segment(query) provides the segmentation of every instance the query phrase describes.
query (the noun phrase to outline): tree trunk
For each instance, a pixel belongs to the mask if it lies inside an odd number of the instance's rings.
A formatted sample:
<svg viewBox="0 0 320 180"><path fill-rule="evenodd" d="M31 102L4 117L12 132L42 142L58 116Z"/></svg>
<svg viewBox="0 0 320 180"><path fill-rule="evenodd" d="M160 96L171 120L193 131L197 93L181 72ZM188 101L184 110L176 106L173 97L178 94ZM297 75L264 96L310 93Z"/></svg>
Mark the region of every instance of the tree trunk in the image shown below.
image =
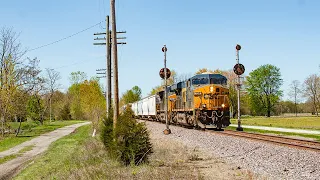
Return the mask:
<svg viewBox="0 0 320 180"><path fill-rule="evenodd" d="M270 117L271 111L271 105L270 98L268 95L267 100L267 117Z"/></svg>
<svg viewBox="0 0 320 180"><path fill-rule="evenodd" d="M314 103L314 109L317 117L318 115L317 105L314 97L313 103L314 101L313 105Z"/></svg>
<svg viewBox="0 0 320 180"><path fill-rule="evenodd" d="M1 128L2 136L3 138L4 136L4 119L2 115L1 117L2 129Z"/></svg>
<svg viewBox="0 0 320 180"><path fill-rule="evenodd" d="M20 131L22 122L20 118L19 122L20 120L18 129L16 133L16 137L17 137Z"/></svg>

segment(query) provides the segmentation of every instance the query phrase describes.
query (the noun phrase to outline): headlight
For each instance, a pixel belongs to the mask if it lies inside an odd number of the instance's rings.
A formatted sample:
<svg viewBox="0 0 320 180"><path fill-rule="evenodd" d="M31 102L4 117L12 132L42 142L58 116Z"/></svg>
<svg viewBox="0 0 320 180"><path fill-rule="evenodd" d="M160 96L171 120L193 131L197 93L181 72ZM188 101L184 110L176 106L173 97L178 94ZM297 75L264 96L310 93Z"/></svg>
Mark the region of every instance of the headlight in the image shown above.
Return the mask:
<svg viewBox="0 0 320 180"><path fill-rule="evenodd" d="M210 92L214 92L212 91L214 90L212 86L210 88Z"/></svg>
<svg viewBox="0 0 320 180"><path fill-rule="evenodd" d="M200 92L194 92L194 96L201 96L203 94Z"/></svg>
<svg viewBox="0 0 320 180"><path fill-rule="evenodd" d="M206 104L201 105L204 107L202 108L206 108Z"/></svg>
<svg viewBox="0 0 320 180"><path fill-rule="evenodd" d="M222 108L226 107L225 106L225 104L222 104Z"/></svg>

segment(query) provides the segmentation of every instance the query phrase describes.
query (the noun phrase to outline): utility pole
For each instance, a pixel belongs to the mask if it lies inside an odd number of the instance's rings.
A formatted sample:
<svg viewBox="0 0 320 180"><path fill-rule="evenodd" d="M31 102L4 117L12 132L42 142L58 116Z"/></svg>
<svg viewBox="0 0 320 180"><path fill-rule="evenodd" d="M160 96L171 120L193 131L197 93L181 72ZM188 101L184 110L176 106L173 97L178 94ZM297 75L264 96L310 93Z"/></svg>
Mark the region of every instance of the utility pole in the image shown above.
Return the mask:
<svg viewBox="0 0 320 180"><path fill-rule="evenodd" d="M106 32L104 33L96 33L93 35L106 35L106 37L104 38L96 38L93 40L105 40L105 43L94 43L94 45L106 45L106 55L107 53L106 60L106 66L107 66L105 70L106 84L105 90L106 92L106 103L107 117L109 114L109 112L111 108L111 52L110 54L111 49L110 40L109 21L109 16L106 16Z"/></svg>
<svg viewBox="0 0 320 180"><path fill-rule="evenodd" d="M112 34L113 31L110 31L109 26L109 16L106 16L106 32L104 33L96 33L93 35L106 35L106 37L104 38L96 38L93 40L105 40L105 43L94 43L94 45L106 45L107 58L106 59L106 69L100 69L96 71L100 71L104 70L106 75L98 78L106 78L106 98L107 104L106 102L107 110L107 116L109 116L109 113L112 106L111 101L112 97L112 79L110 78L114 77L114 79L113 79L115 83L114 84L115 87L113 88L114 94L114 103L117 103L117 108L118 112L117 114L119 114L119 106L118 95L119 94L114 92L117 91L118 93L118 83L118 77L115 77L116 76L114 75L119 73L114 71L116 70L117 71L117 58L115 64L115 59L118 56L114 57L115 53L113 50L113 55L110 53L112 53L112 49L117 49L117 45L115 46L116 48L114 48L113 44L122 44L126 44L126 42L116 42L114 43L114 41L112 37L113 33ZM116 37L115 40L120 39L126 39L126 37ZM117 32L114 34L121 33L126 33L126 31L122 31L118 32L114 31L115 32ZM112 73L112 63L113 65L113 76L111 75ZM116 121L114 117L114 124L116 124ZM113 63L111 60L112 56L113 58ZM96 73L99 74L104 74L102 73ZM115 113L116 109L114 112L114 116L115 114ZM117 102L116 101L117 98Z"/></svg>
<svg viewBox="0 0 320 180"><path fill-rule="evenodd" d="M109 29L109 16L107 16L106 21L107 19L106 26L106 46L107 56L107 60L106 65L107 63L107 68L106 77L107 75L106 82L106 96L107 104L106 102L107 110L107 116L108 118L110 114L110 110L112 106L111 101L112 90L111 87L112 84L111 75L111 40L110 34L111 36L111 32Z"/></svg>
<svg viewBox="0 0 320 180"><path fill-rule="evenodd" d="M113 112L114 110L113 119L113 128L115 129L118 118L119 112L119 105L118 86L118 63L117 50L116 25L115 6L115 0L110 0L111 21L112 29L111 35L112 41L112 48L113 56L112 54L113 60L113 78L114 86L113 90L114 94L114 107Z"/></svg>

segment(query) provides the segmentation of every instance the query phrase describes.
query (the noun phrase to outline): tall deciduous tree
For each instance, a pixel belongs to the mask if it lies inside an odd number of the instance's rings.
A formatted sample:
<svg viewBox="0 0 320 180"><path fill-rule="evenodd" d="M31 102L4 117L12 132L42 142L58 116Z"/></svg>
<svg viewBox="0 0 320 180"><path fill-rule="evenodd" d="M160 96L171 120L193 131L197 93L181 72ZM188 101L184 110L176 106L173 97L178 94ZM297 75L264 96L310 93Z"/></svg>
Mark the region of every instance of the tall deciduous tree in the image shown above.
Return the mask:
<svg viewBox="0 0 320 180"><path fill-rule="evenodd" d="M72 85L70 86L68 90L68 94L70 97L70 112L72 116L73 119L84 119L84 115L83 110L81 106L80 85L80 84L84 82L87 76L84 72L76 71L78 72L72 72L69 79Z"/></svg>
<svg viewBox="0 0 320 180"><path fill-rule="evenodd" d="M274 106L279 100L282 95L282 91L280 90L281 84L282 86L283 81L281 77L280 69L273 65L267 64L268 65L263 65L258 68L250 73L246 80L246 89L250 98L251 104L253 109L255 113L260 114L265 113L269 118Z"/></svg>
<svg viewBox="0 0 320 180"><path fill-rule="evenodd" d="M295 106L295 113L297 117L297 105L300 99L301 90L300 87L300 82L298 80L294 80L290 85L290 88L289 95L292 99L293 98Z"/></svg>
<svg viewBox="0 0 320 180"><path fill-rule="evenodd" d="M126 91L122 96L121 101L123 105L130 103L136 102L137 101L141 99L142 98L141 95L141 89L137 86L135 86L131 89Z"/></svg>
<svg viewBox="0 0 320 180"><path fill-rule="evenodd" d="M320 77L318 75L314 74L312 74L306 79L304 83L305 87L305 93L304 95L309 98L312 102L314 111L318 117L318 112L320 103L319 99L320 93Z"/></svg>
<svg viewBox="0 0 320 180"><path fill-rule="evenodd" d="M61 78L60 73L52 69L47 68L46 70L47 74L47 87L49 91L49 106L50 110L49 114L50 118L50 122L51 122L52 116L52 98L54 91L59 90L57 89L61 86L60 85L58 82Z"/></svg>
<svg viewBox="0 0 320 180"><path fill-rule="evenodd" d="M98 128L99 120L102 119L103 114L106 112L106 103L102 90L99 83L97 79L92 79L89 81L85 80L84 82L80 84L81 106L87 118L88 119L92 121L93 127L93 136L95 136L96 130Z"/></svg>

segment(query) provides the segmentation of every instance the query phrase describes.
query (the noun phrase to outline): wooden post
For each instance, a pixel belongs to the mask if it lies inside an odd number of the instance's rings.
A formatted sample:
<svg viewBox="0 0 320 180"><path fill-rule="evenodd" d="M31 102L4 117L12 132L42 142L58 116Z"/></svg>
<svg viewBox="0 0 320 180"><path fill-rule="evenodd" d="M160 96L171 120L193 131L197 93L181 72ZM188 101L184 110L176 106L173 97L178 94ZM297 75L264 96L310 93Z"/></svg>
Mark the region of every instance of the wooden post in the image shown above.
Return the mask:
<svg viewBox="0 0 320 180"><path fill-rule="evenodd" d="M108 117L110 112L111 106L111 43L110 38L109 21L109 16L107 16L106 19L106 49L107 53L106 62L107 67L106 70L106 94L107 104L106 102L107 110L107 115Z"/></svg>
<svg viewBox="0 0 320 180"><path fill-rule="evenodd" d="M112 48L113 68L113 78L114 86L113 90L114 94L114 100L113 98L114 103L114 107L113 112L114 110L113 119L113 127L115 130L119 112L119 106L118 87L118 67L117 48L117 40L116 33L117 33L116 29L116 25L115 6L115 0L110 0L111 21L112 29L111 35L112 41L111 46L112 44Z"/></svg>

